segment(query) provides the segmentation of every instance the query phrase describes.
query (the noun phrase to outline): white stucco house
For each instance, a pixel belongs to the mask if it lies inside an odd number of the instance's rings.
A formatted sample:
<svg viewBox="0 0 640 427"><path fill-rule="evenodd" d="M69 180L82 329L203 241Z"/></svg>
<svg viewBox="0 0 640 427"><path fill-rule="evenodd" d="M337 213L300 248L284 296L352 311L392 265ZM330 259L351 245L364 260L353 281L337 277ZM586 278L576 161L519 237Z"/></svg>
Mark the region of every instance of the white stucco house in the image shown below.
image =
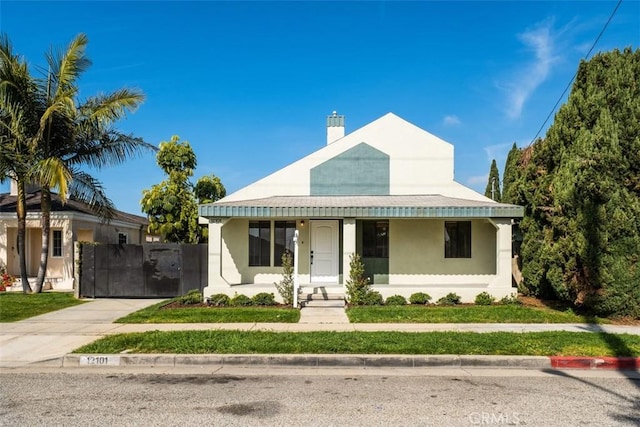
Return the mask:
<svg viewBox="0 0 640 427"><path fill-rule="evenodd" d="M344 117L335 113L327 118L327 144L313 153L214 203L199 206L201 221L209 226L209 274L205 297L217 293L254 295L259 292L275 292L274 283L282 279L281 255L286 248L292 250L295 230L299 232L299 281L302 286L329 287L339 292L348 277L350 255L355 252L361 255L374 289L386 297L397 293L408 298L413 292L427 292L435 300L451 291L459 294L464 301L472 301L479 292L486 291L498 298L514 293L511 269L511 220L523 216L523 207L498 203L454 181L454 146L390 112L345 136Z"/></svg>
<svg viewBox="0 0 640 427"><path fill-rule="evenodd" d="M52 204L50 218L49 254L45 282L50 284L53 289L73 289L75 263L74 242L85 242L131 244L139 244L159 240L158 236L147 234L148 221L145 217L116 211L115 216L109 223L104 223L91 211L90 206L70 198L64 204L58 195L52 193ZM0 194L0 266L5 267L10 275L20 277L19 253L17 245L18 225L16 210L17 196L17 187L12 181L10 193ZM27 209L25 246L27 274L33 283L38 272L42 247L42 236L40 202L41 196L38 187L31 187L27 189L26 200Z"/></svg>

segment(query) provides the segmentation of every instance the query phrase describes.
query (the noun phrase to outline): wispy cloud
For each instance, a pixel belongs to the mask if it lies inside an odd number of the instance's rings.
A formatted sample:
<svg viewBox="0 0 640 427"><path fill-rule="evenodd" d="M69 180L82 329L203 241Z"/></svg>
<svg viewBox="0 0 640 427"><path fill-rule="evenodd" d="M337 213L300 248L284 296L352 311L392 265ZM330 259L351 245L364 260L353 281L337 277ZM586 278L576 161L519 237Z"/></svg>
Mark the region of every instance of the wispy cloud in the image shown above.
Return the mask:
<svg viewBox="0 0 640 427"><path fill-rule="evenodd" d="M548 19L539 23L532 28L517 35L519 39L529 51L533 53L533 60L520 69L512 79L507 83L503 85L503 89L508 92L508 103L506 111L508 117L514 119L520 117L525 104L530 97L535 91L548 77L551 71L552 65L560 59L556 54L556 39L558 35L554 30L554 23L553 19Z"/></svg>
<svg viewBox="0 0 640 427"><path fill-rule="evenodd" d="M487 156L487 159L489 163L494 159L495 159L498 165L503 164L506 159L507 155L513 144L513 142L509 143L497 144L483 147L484 150Z"/></svg>
<svg viewBox="0 0 640 427"><path fill-rule="evenodd" d="M467 185L472 186L472 187L481 184L486 184L488 181L489 174L485 174L485 175L474 176L470 176L466 181Z"/></svg>
<svg viewBox="0 0 640 427"><path fill-rule="evenodd" d="M444 126L456 126L461 124L461 122L459 118L455 115L447 115L443 118L443 122L442 122Z"/></svg>

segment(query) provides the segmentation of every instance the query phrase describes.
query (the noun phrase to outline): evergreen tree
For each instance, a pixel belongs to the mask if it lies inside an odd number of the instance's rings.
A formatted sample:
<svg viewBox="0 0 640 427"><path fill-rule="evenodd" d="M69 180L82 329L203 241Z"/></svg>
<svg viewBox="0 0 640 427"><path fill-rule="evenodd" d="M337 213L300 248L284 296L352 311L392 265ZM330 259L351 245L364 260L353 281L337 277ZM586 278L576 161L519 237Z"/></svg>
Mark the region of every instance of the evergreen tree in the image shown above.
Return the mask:
<svg viewBox="0 0 640 427"><path fill-rule="evenodd" d="M526 185L520 189L526 204L526 216L520 225L525 234L522 251L524 283L529 292L541 296L554 297L594 309L601 314L640 316L640 50L627 50L599 54L581 63L568 101L558 112L544 139L534 144L530 160L523 172Z"/></svg>
<svg viewBox="0 0 640 427"><path fill-rule="evenodd" d="M502 189L502 194L501 203L519 204L521 202L518 197L518 184L522 177L521 168L522 151L518 148L516 144L514 143L507 157L503 174Z"/></svg>
<svg viewBox="0 0 640 427"><path fill-rule="evenodd" d="M499 174L495 158L491 164L489 176L487 185L485 191L485 196L495 201L500 202L502 198L500 188L500 181Z"/></svg>

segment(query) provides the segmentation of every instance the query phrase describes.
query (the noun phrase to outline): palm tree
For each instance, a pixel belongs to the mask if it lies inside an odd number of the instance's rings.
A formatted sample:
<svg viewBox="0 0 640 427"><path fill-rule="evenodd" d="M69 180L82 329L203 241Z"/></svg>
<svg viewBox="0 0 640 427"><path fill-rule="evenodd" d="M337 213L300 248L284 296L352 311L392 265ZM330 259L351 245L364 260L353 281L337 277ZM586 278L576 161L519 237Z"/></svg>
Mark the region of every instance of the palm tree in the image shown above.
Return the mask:
<svg viewBox="0 0 640 427"><path fill-rule="evenodd" d="M154 151L155 147L138 138L123 133L114 128L115 123L140 105L145 96L137 90L124 89L91 97L82 103L78 101L78 79L91 63L84 52L89 41L84 34L79 34L69 45L66 51L62 53L51 51L46 56L49 68L46 78L38 82L38 90L45 108L41 117L37 137L32 148L36 151L38 161L34 176L35 180L41 187L42 237L42 249L39 269L34 292L41 292L47 266L50 228L51 188L57 188L61 199L66 200L67 196L88 204L97 215L107 222L112 218L115 209L112 202L106 195L100 182L80 168L87 165L98 168L119 164L134 156L147 151Z"/></svg>
<svg viewBox="0 0 640 427"><path fill-rule="evenodd" d="M91 64L85 53L88 40L84 34L79 34L63 53L50 52L46 55L48 70L43 79L31 80L36 88L28 99L36 106L32 110L26 149L30 156L29 166L23 176L22 183L30 181L36 183L41 187L42 238L42 249L39 269L34 292L40 292L44 281L48 260L50 226L51 190L56 189L63 202L69 197L88 204L99 217L106 221L112 218L115 209L99 181L81 169L82 166L103 167L122 163L130 157L156 148L140 139L120 132L113 125L128 112L133 111L144 100L144 95L137 90L121 89L110 94L93 96L81 103L78 99L78 79ZM26 269L21 266L21 274L26 277Z"/></svg>
<svg viewBox="0 0 640 427"><path fill-rule="evenodd" d="M4 34L0 34L0 180L13 179L17 182L17 193L18 247L22 289L25 293L32 291L27 278L25 244L26 216L25 184L33 161L28 146L38 122L34 120L36 85L29 72L26 62L14 54L10 41Z"/></svg>

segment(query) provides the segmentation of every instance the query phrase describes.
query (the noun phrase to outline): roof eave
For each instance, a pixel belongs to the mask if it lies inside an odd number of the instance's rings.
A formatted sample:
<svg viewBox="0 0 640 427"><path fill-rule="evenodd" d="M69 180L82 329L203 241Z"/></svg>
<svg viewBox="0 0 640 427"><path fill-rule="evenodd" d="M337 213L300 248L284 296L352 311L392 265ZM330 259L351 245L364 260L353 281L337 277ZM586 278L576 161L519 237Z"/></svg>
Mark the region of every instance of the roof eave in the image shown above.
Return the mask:
<svg viewBox="0 0 640 427"><path fill-rule="evenodd" d="M482 206L470 206L466 207L456 206L428 207L402 207L396 206L382 207L378 206L364 207L328 207L283 206L279 207L265 206L221 205L209 204L199 206L199 215L208 218L338 218L342 217L351 218L519 218L524 216L524 208L516 205Z"/></svg>

